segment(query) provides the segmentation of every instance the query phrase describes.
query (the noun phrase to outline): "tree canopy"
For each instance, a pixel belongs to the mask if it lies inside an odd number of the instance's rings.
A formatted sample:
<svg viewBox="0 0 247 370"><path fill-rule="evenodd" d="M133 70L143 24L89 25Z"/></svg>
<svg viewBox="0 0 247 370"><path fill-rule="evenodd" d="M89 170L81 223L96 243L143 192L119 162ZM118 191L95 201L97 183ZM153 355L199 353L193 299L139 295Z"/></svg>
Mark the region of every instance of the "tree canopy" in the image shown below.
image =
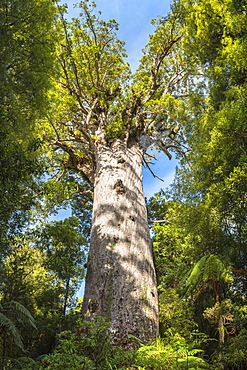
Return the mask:
<svg viewBox="0 0 247 370"><path fill-rule="evenodd" d="M181 103L178 99L186 95L186 84L182 82L189 73L187 66L182 53L177 51L181 37L179 32L177 15L163 19L159 19L154 22L156 29L144 51L139 68L136 73L132 75L128 64L124 59L126 55L123 42L118 39L116 33L118 25L115 21L106 22L100 19L100 14L95 13L95 4L86 1L79 4L81 8L80 19L75 19L69 22L61 14L61 26L63 30L63 41L59 44L58 57L59 63L55 88L51 93L51 108L47 117L47 123L42 126L43 135L57 154L53 156L53 160L60 160L61 171L67 168L74 168L82 172L85 180L93 183L96 166L95 159L95 148L99 145L110 146L117 138L129 142L140 139L144 151L154 143L170 157L167 148L176 148L183 151L179 143L172 140L178 129L179 113Z"/></svg>
<svg viewBox="0 0 247 370"><path fill-rule="evenodd" d="M46 92L51 87L50 77L53 73L53 65L55 54L56 34L54 25L56 10L52 2L43 0L19 1L2 0L0 8L0 27L1 31L0 50L1 65L0 78L0 107L1 111L0 146L0 155L1 173L0 188L1 210L0 233L3 238L7 228L11 226L12 233L15 225L18 229L25 219L26 212L32 204L31 197L33 191L31 187L33 177L40 172L40 166L37 162L37 150L40 146L41 140L36 131L35 121L44 114L47 103Z"/></svg>

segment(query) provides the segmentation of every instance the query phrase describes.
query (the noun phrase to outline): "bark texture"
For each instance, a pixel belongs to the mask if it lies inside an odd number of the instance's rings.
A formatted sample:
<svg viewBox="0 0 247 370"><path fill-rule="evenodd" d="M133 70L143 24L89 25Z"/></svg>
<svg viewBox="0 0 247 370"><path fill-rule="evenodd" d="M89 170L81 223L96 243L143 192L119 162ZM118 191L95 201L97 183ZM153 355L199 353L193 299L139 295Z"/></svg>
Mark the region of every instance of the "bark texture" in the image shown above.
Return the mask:
<svg viewBox="0 0 247 370"><path fill-rule="evenodd" d="M94 201L90 248L84 300L83 316L85 320L90 320L96 315L106 317L111 323L110 329L113 343L130 349L133 341L127 336L131 334L147 343L158 335L158 310L156 282L145 201L142 184L142 151L137 143L128 148L122 141L118 140L110 147L101 145L97 149L96 161L97 165L94 192Z"/></svg>

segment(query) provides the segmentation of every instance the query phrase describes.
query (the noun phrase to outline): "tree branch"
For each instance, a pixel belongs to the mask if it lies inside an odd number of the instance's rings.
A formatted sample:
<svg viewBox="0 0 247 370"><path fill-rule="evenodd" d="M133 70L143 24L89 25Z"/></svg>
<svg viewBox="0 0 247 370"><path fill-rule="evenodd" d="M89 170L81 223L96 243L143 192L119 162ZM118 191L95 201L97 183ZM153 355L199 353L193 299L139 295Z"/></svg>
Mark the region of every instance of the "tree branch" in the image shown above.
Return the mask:
<svg viewBox="0 0 247 370"><path fill-rule="evenodd" d="M153 177L157 178L163 182L165 181L157 175L155 174L154 173L151 169L148 163L145 159L144 157L143 160L145 164L153 176Z"/></svg>

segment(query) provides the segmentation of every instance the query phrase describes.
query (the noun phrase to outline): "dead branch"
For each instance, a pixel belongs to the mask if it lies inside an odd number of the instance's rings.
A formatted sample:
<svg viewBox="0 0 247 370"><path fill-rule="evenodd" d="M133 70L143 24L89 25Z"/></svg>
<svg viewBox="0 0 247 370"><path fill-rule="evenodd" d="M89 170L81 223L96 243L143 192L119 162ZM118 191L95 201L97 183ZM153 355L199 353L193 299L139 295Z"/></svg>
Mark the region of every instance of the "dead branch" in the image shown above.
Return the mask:
<svg viewBox="0 0 247 370"><path fill-rule="evenodd" d="M147 161L143 158L143 160L146 166L149 170L153 176L153 177L157 178L163 182L165 181L157 175L155 174L154 173L151 169Z"/></svg>

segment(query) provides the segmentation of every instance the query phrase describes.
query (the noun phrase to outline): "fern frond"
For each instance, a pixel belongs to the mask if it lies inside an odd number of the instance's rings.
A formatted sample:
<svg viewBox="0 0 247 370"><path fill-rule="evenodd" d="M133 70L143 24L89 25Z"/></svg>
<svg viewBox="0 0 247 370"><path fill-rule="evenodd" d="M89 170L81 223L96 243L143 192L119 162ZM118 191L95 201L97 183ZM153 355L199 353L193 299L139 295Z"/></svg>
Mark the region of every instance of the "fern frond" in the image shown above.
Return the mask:
<svg viewBox="0 0 247 370"><path fill-rule="evenodd" d="M209 369L209 365L202 359L198 357L190 356L189 356L186 358L178 359L178 363L179 367L180 370L185 370L190 369L192 370L197 369Z"/></svg>
<svg viewBox="0 0 247 370"><path fill-rule="evenodd" d="M18 360L17 359L19 365L22 365L22 369L24 369L25 364L26 366L27 367L32 366L33 364L33 366L37 365L37 361L29 357L19 357Z"/></svg>
<svg viewBox="0 0 247 370"><path fill-rule="evenodd" d="M190 351L189 349L188 355L191 356L197 355L198 353L202 353L205 351L201 349L191 349Z"/></svg>
<svg viewBox="0 0 247 370"><path fill-rule="evenodd" d="M7 316L0 312L0 325L11 337L16 345L23 350L24 349L21 335L16 327L13 323Z"/></svg>
<svg viewBox="0 0 247 370"><path fill-rule="evenodd" d="M203 271L205 267L205 263L207 259L208 256L203 256L196 264L193 269L187 281L187 283L186 285L192 289L196 287L200 281L202 277Z"/></svg>
<svg viewBox="0 0 247 370"><path fill-rule="evenodd" d="M217 256L212 254L212 255L207 256L206 262L204 268L203 280L206 281L211 280L215 281L219 281L221 279L221 275L224 269L224 266L221 260Z"/></svg>
<svg viewBox="0 0 247 370"><path fill-rule="evenodd" d="M211 282L216 282L222 280L226 282L231 281L231 277L227 269L222 261L218 256L213 254L207 255L202 257L196 264L193 269L187 281L187 285L189 292L197 287L198 287L200 293L202 290L202 288L206 288Z"/></svg>
<svg viewBox="0 0 247 370"><path fill-rule="evenodd" d="M27 324L31 326L37 330L37 328L35 324L35 321L32 315L31 314L23 305L16 301L12 300L3 304L3 306L5 310L7 310L12 313L15 318L23 324Z"/></svg>

